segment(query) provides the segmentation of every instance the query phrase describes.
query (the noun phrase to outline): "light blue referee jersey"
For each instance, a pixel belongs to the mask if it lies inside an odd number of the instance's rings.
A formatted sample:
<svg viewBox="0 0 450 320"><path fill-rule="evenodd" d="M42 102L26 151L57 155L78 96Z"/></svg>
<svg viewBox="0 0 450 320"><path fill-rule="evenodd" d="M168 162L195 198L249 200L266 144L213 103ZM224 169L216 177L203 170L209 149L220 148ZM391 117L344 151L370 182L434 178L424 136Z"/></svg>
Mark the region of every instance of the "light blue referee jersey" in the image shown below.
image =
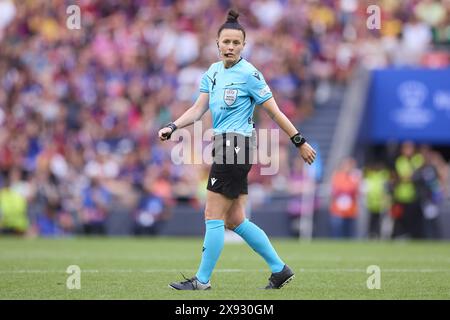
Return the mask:
<svg viewBox="0 0 450 320"><path fill-rule="evenodd" d="M200 92L209 93L209 107L212 114L213 126L215 134L230 132L240 133L246 136L252 136L253 127L253 113L256 104L261 104L272 97L272 92L266 83L262 74L249 62L242 58L232 68L225 69L222 60L211 65L207 72L203 75L200 86Z"/></svg>

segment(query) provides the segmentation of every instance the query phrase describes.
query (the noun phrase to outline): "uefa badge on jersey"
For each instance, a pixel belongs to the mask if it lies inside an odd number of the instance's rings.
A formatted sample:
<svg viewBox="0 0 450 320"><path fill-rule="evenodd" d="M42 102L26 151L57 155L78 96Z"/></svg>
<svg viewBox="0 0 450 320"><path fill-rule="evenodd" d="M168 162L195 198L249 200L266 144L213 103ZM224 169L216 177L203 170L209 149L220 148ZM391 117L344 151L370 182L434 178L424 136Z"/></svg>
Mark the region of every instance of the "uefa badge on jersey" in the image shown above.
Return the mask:
<svg viewBox="0 0 450 320"><path fill-rule="evenodd" d="M238 89L225 89L224 94L224 100L227 105L230 106L236 101L238 94Z"/></svg>
<svg viewBox="0 0 450 320"><path fill-rule="evenodd" d="M271 93L271 91L268 85L267 85L259 91L259 96L262 97L263 97L269 93Z"/></svg>

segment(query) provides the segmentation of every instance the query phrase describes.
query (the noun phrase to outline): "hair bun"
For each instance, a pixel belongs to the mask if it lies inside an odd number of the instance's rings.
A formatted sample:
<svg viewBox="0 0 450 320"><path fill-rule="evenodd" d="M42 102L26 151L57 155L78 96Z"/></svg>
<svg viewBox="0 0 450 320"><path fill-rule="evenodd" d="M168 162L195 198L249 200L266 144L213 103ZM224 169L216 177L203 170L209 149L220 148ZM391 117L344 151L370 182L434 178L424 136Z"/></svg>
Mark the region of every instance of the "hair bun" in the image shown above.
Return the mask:
<svg viewBox="0 0 450 320"><path fill-rule="evenodd" d="M225 22L229 23L227 22L233 23L237 23L237 20L239 16L239 15L240 14L233 10L231 10L228 12L227 21Z"/></svg>

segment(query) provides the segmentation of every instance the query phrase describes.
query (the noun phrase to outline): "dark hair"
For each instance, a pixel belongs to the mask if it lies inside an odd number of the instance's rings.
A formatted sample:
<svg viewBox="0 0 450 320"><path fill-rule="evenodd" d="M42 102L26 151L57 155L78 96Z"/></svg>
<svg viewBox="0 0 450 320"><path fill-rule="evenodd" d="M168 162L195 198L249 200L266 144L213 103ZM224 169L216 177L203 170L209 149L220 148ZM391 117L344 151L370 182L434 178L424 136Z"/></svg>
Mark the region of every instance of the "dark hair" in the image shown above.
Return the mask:
<svg viewBox="0 0 450 320"><path fill-rule="evenodd" d="M218 33L218 37L219 37L222 30L227 29L233 29L242 31L245 41L246 34L244 28L240 25L238 21L239 13L231 9L232 10L229 10L226 22L219 28Z"/></svg>

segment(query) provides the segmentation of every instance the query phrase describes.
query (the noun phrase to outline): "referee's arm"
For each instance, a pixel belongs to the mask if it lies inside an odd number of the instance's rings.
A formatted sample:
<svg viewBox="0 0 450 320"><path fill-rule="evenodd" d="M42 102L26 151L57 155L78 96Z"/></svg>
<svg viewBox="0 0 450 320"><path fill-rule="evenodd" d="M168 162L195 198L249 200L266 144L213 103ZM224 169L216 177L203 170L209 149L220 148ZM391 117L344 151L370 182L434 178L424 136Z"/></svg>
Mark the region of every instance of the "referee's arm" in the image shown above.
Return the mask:
<svg viewBox="0 0 450 320"><path fill-rule="evenodd" d="M206 111L207 111L209 107L208 102L209 104L209 93L201 92L195 103L176 120L172 123L166 126L160 130L158 134L161 140L168 140L172 132L178 128L182 128L190 125L201 118Z"/></svg>
<svg viewBox="0 0 450 320"><path fill-rule="evenodd" d="M199 96L193 105L182 115L173 123L179 128L183 128L192 124L196 121L199 120L208 109L209 108L208 104L209 100L209 93L201 92Z"/></svg>
<svg viewBox="0 0 450 320"><path fill-rule="evenodd" d="M297 134L299 132L292 123L287 117L279 108L274 98L272 97L260 105L266 112L290 138ZM306 142L299 147L299 151L300 155L308 164L312 164L314 162L316 155L316 151Z"/></svg>

